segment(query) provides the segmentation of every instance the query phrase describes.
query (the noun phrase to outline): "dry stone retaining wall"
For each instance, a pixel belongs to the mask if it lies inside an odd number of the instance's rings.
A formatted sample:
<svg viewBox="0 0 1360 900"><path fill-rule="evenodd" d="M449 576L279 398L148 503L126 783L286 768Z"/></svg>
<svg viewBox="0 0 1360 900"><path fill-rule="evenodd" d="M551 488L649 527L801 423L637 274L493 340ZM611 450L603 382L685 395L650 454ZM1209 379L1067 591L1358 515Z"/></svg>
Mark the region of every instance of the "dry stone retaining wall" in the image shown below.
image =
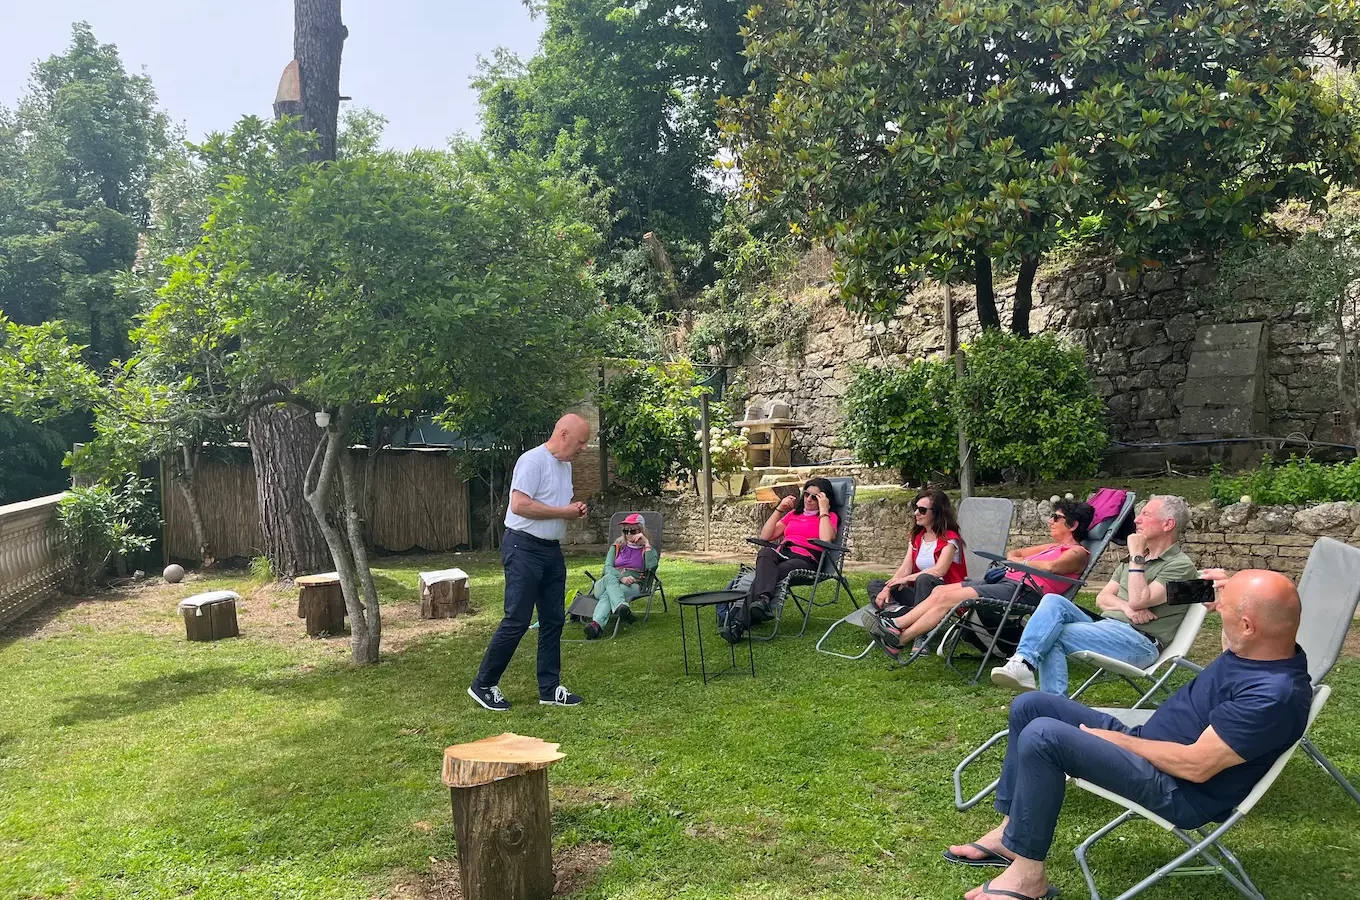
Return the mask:
<svg viewBox="0 0 1360 900"><path fill-rule="evenodd" d="M1193 407L1197 400L1186 397L1186 377L1195 341L1207 326L1232 321L1264 323L1264 403L1266 432L1279 437L1297 433L1315 440L1345 440L1335 419L1334 371L1337 345L1325 326L1315 328L1301 311L1284 314L1248 297L1232 312L1198 309L1191 296L1213 276L1205 266L1192 265L1128 274L1103 265L1087 264L1039 277L1030 325L1035 333L1050 331L1087 349L1096 390L1106 400L1111 437L1132 442L1176 439L1182 432L1182 405ZM868 326L831 301L826 281L802 294L816 308L801 351L787 353L766 348L752 355L740 375L753 401L785 400L806 428L794 434L798 460L824 461L850 455L841 436L841 402L857 365L875 366L939 353L943 351L942 292L933 287L920 290L890 323ZM960 306L961 338L966 341L978 332L971 288L955 292ZM1013 291L1013 285L997 288L1002 321L1009 323Z"/></svg>

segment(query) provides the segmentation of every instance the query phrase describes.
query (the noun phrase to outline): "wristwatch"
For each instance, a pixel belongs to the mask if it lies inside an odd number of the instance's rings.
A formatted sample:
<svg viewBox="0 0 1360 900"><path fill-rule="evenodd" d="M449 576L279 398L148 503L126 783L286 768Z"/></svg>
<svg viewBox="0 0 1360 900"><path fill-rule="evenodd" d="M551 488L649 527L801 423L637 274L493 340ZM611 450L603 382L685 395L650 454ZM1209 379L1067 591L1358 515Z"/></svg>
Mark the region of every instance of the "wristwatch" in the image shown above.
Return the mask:
<svg viewBox="0 0 1360 900"><path fill-rule="evenodd" d="M1133 555L1130 561L1132 565L1143 566L1146 562L1146 557L1143 555Z"/></svg>

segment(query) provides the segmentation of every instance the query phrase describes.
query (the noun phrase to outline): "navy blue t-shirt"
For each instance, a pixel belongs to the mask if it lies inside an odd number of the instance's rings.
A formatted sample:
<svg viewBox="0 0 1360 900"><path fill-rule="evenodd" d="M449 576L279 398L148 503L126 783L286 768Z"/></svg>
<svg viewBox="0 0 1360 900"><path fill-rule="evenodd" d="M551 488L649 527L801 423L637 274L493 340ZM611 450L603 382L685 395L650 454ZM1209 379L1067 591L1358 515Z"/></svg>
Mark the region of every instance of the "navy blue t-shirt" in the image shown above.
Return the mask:
<svg viewBox="0 0 1360 900"><path fill-rule="evenodd" d="M1245 763L1227 768L1201 785L1177 778L1180 794L1210 820L1220 821L1247 795L1278 757L1301 737L1305 731L1313 694L1304 652L1299 647L1290 659L1269 661L1249 660L1226 650L1190 682L1173 694L1135 734L1146 739L1193 744L1209 726Z"/></svg>

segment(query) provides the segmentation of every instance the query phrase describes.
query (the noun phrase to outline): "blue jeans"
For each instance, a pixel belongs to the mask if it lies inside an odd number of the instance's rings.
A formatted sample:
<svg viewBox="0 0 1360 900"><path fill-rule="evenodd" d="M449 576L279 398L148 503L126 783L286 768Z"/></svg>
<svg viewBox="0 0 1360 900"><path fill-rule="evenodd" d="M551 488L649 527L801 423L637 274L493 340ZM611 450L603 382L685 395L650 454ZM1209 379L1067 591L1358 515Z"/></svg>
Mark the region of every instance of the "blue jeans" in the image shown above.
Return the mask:
<svg viewBox="0 0 1360 900"><path fill-rule="evenodd" d="M540 698L550 698L560 682L560 639L565 619L565 590L567 574L561 547L555 542L543 540L522 532L507 529L502 544L502 558L505 575L505 616L490 641L475 681L475 686L485 688L497 685L524 634L528 630L535 606L538 610L539 622L537 672Z"/></svg>
<svg viewBox="0 0 1360 900"><path fill-rule="evenodd" d="M1044 860L1048 855L1069 776L1081 778L1127 798L1182 828L1198 827L1208 822L1182 793L1179 780L1155 768L1150 762L1096 735L1081 731L1079 725L1136 734L1138 729L1128 729L1112 717L1064 697L1043 693L1026 693L1015 698L1010 709L1008 747L995 802L997 811L1010 817L1002 837L1003 845L1017 855L1034 860Z"/></svg>
<svg viewBox="0 0 1360 900"><path fill-rule="evenodd" d="M1110 619L1092 620L1086 612L1060 594L1045 594L1026 625L1015 654L1022 657L1038 671L1040 690L1047 693L1066 695L1068 687L1067 655L1082 650L1095 652L1143 668L1153 663L1160 654L1157 644L1129 624Z"/></svg>

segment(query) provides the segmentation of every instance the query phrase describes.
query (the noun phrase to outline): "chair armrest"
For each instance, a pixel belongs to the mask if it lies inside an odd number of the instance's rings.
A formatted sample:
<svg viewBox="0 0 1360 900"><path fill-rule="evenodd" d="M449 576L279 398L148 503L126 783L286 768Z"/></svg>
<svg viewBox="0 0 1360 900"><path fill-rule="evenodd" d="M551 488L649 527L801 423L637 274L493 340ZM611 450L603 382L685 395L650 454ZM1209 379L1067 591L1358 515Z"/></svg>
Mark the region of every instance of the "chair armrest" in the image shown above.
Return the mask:
<svg viewBox="0 0 1360 900"><path fill-rule="evenodd" d="M818 539L812 539L808 542L814 546L818 547L825 551L834 553L843 554L847 552L847 548L841 545L836 544Z"/></svg>
<svg viewBox="0 0 1360 900"><path fill-rule="evenodd" d="M767 540L757 537L747 537L745 540L749 543L762 547L773 549L777 549L778 545L776 542Z"/></svg>
<svg viewBox="0 0 1360 900"><path fill-rule="evenodd" d="M1034 568L1015 561L1001 560L1001 564L1011 570L1025 573L1033 576L1057 580L1072 586L1080 586L1086 582L1082 579L1058 574Z"/></svg>
<svg viewBox="0 0 1360 900"><path fill-rule="evenodd" d="M970 547L970 552L979 557L994 562L1004 563L1008 561L1001 555L987 551L977 550L972 550Z"/></svg>

